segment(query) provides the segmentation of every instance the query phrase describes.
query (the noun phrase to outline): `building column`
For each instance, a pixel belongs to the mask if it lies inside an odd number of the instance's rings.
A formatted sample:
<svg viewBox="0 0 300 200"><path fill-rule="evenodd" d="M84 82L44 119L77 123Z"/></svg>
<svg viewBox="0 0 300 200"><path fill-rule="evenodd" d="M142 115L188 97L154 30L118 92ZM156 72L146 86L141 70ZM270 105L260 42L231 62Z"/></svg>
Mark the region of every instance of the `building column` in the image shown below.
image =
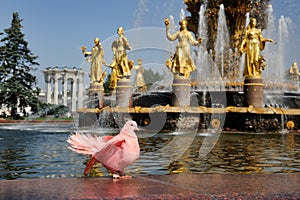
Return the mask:
<svg viewBox="0 0 300 200"><path fill-rule="evenodd" d="M55 72L54 81L54 102L53 102L56 106L58 103L58 77L56 73Z"/></svg>
<svg viewBox="0 0 300 200"><path fill-rule="evenodd" d="M71 110L72 112L76 112L76 108L77 94L77 82L76 77L73 77L72 86L72 103Z"/></svg>
<svg viewBox="0 0 300 200"><path fill-rule="evenodd" d="M47 73L46 76L47 90L47 96L46 103L50 104L52 102L51 99L52 90L51 89L51 77L49 73Z"/></svg>
<svg viewBox="0 0 300 200"><path fill-rule="evenodd" d="M63 86L63 103L66 107L67 105L67 86L68 76L69 75L65 74L63 80L64 81Z"/></svg>
<svg viewBox="0 0 300 200"><path fill-rule="evenodd" d="M78 105L77 109L84 107L83 106L83 73L84 75L83 71L77 74L79 75L78 78L78 95L77 102L78 100Z"/></svg>

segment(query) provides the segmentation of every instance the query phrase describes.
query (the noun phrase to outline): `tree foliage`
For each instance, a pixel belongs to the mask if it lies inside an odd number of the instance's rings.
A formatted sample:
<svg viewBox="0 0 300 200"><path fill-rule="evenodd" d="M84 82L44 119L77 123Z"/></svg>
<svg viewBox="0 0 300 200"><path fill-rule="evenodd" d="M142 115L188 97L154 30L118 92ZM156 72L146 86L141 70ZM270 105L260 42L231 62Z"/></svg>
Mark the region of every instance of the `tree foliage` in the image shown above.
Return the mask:
<svg viewBox="0 0 300 200"><path fill-rule="evenodd" d="M150 68L151 69L145 69L144 74L144 79L147 85L150 86L154 83L163 79L164 78L163 75L159 74L161 73L155 72Z"/></svg>
<svg viewBox="0 0 300 200"><path fill-rule="evenodd" d="M4 33L0 34L4 36L0 41L1 42L0 51L0 105L5 105L9 108L11 108L11 112L12 118L15 118L17 109L19 107L23 109L28 106L31 106L32 110L35 111L37 110L40 103L37 97L40 89L36 87L37 82L37 78L31 74L31 71L37 69L33 67L40 64L35 60L39 57L34 55L28 47L28 42L24 40L24 35L21 30L22 26L21 23L22 21L19 17L19 13L13 13L13 17L12 19L10 28L4 29Z"/></svg>

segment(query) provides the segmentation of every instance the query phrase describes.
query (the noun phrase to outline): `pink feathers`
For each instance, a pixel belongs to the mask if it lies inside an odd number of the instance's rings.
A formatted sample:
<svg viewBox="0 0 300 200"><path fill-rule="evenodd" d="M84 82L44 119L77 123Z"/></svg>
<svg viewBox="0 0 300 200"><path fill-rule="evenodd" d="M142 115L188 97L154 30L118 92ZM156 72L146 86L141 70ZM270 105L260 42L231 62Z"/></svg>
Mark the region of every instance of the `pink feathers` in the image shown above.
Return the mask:
<svg viewBox="0 0 300 200"><path fill-rule="evenodd" d="M113 137L111 136L107 136L99 137L88 134L74 133L76 134L71 135L67 141L71 146L67 148L69 148L71 150L81 154L89 155L93 155L100 150L101 150L107 141Z"/></svg>
<svg viewBox="0 0 300 200"><path fill-rule="evenodd" d="M114 136L105 136L101 137L94 136L90 134L84 135L86 134L78 133L71 135L67 141L70 145L69 149L75 152L91 156L91 159L87 165L84 171L84 175L87 175L92 166L98 162L102 163L104 167L110 170L114 175L114 177L119 177L118 173L122 176L124 176L124 168L133 163L139 156L140 150L137 137L134 131L138 129L136 122L131 120L126 122L126 123L118 135Z"/></svg>

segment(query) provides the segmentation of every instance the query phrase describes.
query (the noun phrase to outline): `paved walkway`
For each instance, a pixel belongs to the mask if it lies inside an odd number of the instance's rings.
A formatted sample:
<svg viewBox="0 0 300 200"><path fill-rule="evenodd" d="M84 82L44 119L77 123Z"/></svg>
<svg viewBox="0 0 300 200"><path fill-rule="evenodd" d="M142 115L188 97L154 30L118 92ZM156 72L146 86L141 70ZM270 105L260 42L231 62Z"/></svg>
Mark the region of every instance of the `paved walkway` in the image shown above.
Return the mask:
<svg viewBox="0 0 300 200"><path fill-rule="evenodd" d="M0 199L95 199L300 199L300 174L250 174L248 175L242 174L175 174L173 175L156 175L136 176L131 179L119 180L114 180L108 177L90 178L72 178L50 179L5 180L0 181Z"/></svg>

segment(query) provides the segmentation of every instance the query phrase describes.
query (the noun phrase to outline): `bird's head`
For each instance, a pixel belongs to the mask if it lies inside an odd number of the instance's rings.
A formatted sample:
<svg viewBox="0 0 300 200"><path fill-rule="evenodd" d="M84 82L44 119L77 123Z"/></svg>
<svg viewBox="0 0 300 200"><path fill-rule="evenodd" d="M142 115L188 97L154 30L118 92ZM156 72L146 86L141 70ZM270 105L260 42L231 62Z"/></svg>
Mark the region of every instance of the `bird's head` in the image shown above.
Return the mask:
<svg viewBox="0 0 300 200"><path fill-rule="evenodd" d="M136 122L132 120L130 120L126 122L123 128L123 130L131 132L134 132L135 130L139 130L139 129Z"/></svg>

